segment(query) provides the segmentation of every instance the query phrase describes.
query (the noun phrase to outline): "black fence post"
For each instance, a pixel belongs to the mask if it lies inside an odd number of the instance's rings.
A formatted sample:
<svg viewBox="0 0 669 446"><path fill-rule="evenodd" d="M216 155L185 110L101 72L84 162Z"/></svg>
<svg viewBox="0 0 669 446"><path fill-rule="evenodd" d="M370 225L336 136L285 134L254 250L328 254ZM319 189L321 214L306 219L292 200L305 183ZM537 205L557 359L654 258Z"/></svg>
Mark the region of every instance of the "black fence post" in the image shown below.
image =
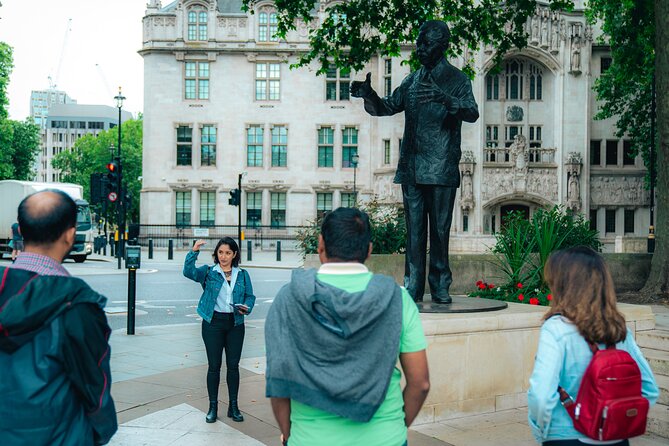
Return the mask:
<svg viewBox="0 0 669 446"><path fill-rule="evenodd" d="M153 259L153 252L154 244L153 239L149 239L148 244L148 259Z"/></svg>
<svg viewBox="0 0 669 446"><path fill-rule="evenodd" d="M276 258L277 261L281 261L281 242L282 241L278 240L276 246L277 247Z"/></svg>
<svg viewBox="0 0 669 446"><path fill-rule="evenodd" d="M173 239L169 239L168 244L168 260L173 260L173 255L174 243Z"/></svg>
<svg viewBox="0 0 669 446"><path fill-rule="evenodd" d="M251 240L247 240L247 261L252 261L252 242Z"/></svg>

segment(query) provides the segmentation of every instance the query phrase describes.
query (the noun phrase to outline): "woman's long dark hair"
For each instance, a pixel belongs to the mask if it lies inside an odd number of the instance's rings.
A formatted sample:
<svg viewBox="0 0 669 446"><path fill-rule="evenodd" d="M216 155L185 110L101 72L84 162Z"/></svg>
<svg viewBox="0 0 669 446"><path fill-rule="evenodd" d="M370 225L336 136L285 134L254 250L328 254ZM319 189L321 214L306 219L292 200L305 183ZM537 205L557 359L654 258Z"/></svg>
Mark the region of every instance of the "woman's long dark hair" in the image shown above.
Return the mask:
<svg viewBox="0 0 669 446"><path fill-rule="evenodd" d="M588 247L581 246L555 252L549 257L544 270L545 279L553 295L552 306L544 317L545 320L556 314L561 314L575 324L581 334L588 342L612 345L624 340L627 332L624 316L618 311L616 304L616 295L611 275L601 255Z"/></svg>
<svg viewBox="0 0 669 446"><path fill-rule="evenodd" d="M237 267L240 262L240 257L239 248L235 240L229 237L222 237L218 242L214 250L212 256L215 264L219 263L217 255L217 252L221 245L228 245L235 254L232 260L232 266Z"/></svg>

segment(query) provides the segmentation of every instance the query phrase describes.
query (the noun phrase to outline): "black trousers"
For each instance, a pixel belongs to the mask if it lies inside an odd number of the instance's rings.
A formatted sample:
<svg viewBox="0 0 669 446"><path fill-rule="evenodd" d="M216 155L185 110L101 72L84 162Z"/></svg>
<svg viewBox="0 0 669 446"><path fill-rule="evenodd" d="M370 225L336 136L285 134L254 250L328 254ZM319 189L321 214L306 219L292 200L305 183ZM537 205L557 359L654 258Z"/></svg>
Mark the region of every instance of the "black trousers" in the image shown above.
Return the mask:
<svg viewBox="0 0 669 446"><path fill-rule="evenodd" d="M414 300L422 300L425 290L426 260L428 227L430 236L430 262L428 280L432 297L445 298L449 296L449 289L452 282L452 273L450 269L448 256L449 246L449 237L457 188L434 185L402 185L403 198L407 230L407 245L405 259L405 276L404 283L407 290Z"/></svg>
<svg viewBox="0 0 669 446"><path fill-rule="evenodd" d="M587 444L574 439L572 440L554 440L541 443L544 446L583 446ZM629 440L624 440L606 446L629 446Z"/></svg>
<svg viewBox="0 0 669 446"><path fill-rule="evenodd" d="M202 326L202 336L205 346L208 361L207 386L209 401L218 401L218 390L220 382L220 373L223 352L225 349L226 367L227 371L226 379L230 401L237 401L240 377L239 372L239 365L245 333L245 324L234 326L234 317L232 313L221 313L215 312L210 323L203 321Z"/></svg>

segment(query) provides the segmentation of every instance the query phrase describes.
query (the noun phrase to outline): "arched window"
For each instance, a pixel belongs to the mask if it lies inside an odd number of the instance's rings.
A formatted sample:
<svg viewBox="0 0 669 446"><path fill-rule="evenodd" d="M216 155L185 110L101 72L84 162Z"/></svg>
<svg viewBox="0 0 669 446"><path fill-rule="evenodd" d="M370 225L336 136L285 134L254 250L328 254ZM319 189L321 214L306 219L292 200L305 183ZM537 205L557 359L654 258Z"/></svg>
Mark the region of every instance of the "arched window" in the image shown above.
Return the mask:
<svg viewBox="0 0 669 446"><path fill-rule="evenodd" d="M197 5L189 8L187 13L188 21L188 29L187 27L188 40L193 41L206 41L208 38L208 16L207 11L203 6Z"/></svg>
<svg viewBox="0 0 669 446"><path fill-rule="evenodd" d="M542 100L542 70L537 66L531 63L530 68L530 76L529 80L530 84L530 100Z"/></svg>
<svg viewBox="0 0 669 446"><path fill-rule="evenodd" d="M506 99L513 100L523 100L523 75L524 63L513 59L506 62Z"/></svg>
<svg viewBox="0 0 669 446"><path fill-rule="evenodd" d="M277 28L277 12L269 8L263 8L258 14L258 42L278 42L278 37L276 36Z"/></svg>

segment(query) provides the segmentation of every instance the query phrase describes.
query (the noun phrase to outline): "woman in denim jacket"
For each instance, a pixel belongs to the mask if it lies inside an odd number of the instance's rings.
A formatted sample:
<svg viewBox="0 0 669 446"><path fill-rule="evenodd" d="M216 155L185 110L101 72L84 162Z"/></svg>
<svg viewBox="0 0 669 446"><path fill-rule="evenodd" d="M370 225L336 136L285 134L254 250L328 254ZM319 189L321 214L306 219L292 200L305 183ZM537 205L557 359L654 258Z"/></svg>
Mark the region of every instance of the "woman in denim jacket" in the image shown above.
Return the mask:
<svg viewBox="0 0 669 446"><path fill-rule="evenodd" d="M238 407L239 373L239 365L245 332L244 317L252 311L255 301L252 284L248 272L238 267L240 255L237 243L232 238L226 237L218 242L213 252L214 266L204 265L196 268L195 264L201 248L206 242L202 240L196 241L192 249L186 256L183 271L184 276L201 284L203 289L196 312L203 318L202 333L208 360L207 387L210 404L209 410L205 422L212 423L217 420L218 396L223 349L225 350L229 401L227 416L240 423L244 419Z"/></svg>
<svg viewBox="0 0 669 446"><path fill-rule="evenodd" d="M528 394L529 424L538 443L548 446L561 446L591 444L629 445L628 440L602 442L591 439L576 431L566 409L561 405L557 388L561 386L575 399L584 373L592 358L588 342L597 343L600 349L607 345L615 344L616 348L628 352L638 364L642 378L642 394L653 405L659 396L658 387L648 364L625 324L624 316L616 309L616 296L611 276L601 256L590 248L578 247L552 253L546 265L544 275L553 297L551 307L544 317L545 321L541 329L538 348Z"/></svg>

